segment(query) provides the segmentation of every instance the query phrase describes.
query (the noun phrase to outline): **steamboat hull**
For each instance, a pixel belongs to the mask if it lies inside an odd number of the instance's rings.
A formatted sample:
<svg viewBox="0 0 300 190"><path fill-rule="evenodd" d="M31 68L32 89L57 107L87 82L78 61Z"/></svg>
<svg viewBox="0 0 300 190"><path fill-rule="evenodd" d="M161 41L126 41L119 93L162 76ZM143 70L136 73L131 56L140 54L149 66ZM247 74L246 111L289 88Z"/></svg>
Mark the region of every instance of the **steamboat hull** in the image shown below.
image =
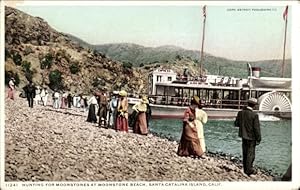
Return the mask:
<svg viewBox="0 0 300 190"><path fill-rule="evenodd" d="M187 108L188 107L180 106L174 106L156 105L152 105L151 103L152 118L155 119L183 119L184 112ZM214 120L233 120L236 118L238 111L241 111L238 109L230 109L210 108L203 108L204 111L208 114L208 118ZM291 112L273 112L275 111L264 112L256 110L257 113L270 116L273 116L277 118L284 119L291 119ZM131 110L128 111L131 113Z"/></svg>

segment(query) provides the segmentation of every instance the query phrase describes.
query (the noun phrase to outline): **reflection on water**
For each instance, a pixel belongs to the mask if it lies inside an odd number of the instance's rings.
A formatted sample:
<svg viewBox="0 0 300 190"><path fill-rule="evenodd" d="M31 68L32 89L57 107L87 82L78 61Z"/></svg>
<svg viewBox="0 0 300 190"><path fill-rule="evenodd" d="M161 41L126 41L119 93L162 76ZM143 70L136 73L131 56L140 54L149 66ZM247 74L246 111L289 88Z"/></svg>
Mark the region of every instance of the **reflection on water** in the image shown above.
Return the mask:
<svg viewBox="0 0 300 190"><path fill-rule="evenodd" d="M254 164L277 173L284 173L288 167L291 161L291 121L285 120L278 121L261 121L261 126L262 140L260 145L256 149L256 158ZM205 126L205 137L207 149L212 152L221 152L242 158L241 138L238 137L238 128L233 126L234 121L224 121L210 120ZM177 141L179 141L181 136L182 124L182 120L171 120L152 120L150 123L150 130L156 133L173 138Z"/></svg>

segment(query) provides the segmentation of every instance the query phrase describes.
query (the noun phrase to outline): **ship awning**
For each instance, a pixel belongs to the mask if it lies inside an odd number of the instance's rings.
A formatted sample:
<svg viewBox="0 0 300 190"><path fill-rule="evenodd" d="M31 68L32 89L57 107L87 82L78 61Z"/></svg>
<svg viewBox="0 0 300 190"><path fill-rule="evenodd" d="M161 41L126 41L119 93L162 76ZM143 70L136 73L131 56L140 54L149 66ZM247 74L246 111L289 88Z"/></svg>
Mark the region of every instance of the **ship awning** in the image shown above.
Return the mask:
<svg viewBox="0 0 300 190"><path fill-rule="evenodd" d="M171 83L156 83L156 86L174 87L180 88L193 89L207 89L224 90L239 90L243 88L241 87L224 86L215 86L204 84L206 85L196 84L187 84L189 85L185 84Z"/></svg>

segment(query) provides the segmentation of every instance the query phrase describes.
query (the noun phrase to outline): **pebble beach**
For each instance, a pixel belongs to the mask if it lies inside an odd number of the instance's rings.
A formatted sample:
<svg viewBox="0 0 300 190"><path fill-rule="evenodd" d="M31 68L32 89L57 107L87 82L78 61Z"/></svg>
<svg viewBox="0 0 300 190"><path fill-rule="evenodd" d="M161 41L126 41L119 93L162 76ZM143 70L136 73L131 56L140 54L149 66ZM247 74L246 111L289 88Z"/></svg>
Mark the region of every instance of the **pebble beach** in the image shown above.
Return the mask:
<svg viewBox="0 0 300 190"><path fill-rule="evenodd" d="M13 101L6 99L5 110L5 181L107 181L272 181L272 176L263 171L259 170L257 175L248 176L243 174L242 165L223 158L207 155L205 159L195 159L188 157L180 157L176 154L178 143L150 134L147 136L143 136L131 133L116 132L112 129L99 128L96 124L86 122L87 113L78 108L56 109L49 105L45 107L41 105L34 105L34 108L29 108L26 99L18 97Z"/></svg>

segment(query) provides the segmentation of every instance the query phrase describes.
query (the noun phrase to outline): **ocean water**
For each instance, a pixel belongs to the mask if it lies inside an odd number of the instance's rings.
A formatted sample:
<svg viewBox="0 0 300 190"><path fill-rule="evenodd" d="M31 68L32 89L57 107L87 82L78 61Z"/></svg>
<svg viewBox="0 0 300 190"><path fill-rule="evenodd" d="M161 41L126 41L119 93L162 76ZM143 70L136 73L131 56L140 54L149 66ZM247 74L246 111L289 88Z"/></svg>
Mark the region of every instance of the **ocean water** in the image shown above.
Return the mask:
<svg viewBox="0 0 300 190"><path fill-rule="evenodd" d="M256 155L254 165L271 171L278 174L284 174L291 162L291 120L281 120L279 121L261 121L261 127L262 141L256 148ZM209 120L204 127L204 131L207 150L211 152L220 152L232 155L242 159L242 140L238 136L238 128L234 126L234 121L220 120ZM182 121L173 119L164 119L160 120L150 120L150 131L163 136L171 138L177 141L180 140L182 129Z"/></svg>

